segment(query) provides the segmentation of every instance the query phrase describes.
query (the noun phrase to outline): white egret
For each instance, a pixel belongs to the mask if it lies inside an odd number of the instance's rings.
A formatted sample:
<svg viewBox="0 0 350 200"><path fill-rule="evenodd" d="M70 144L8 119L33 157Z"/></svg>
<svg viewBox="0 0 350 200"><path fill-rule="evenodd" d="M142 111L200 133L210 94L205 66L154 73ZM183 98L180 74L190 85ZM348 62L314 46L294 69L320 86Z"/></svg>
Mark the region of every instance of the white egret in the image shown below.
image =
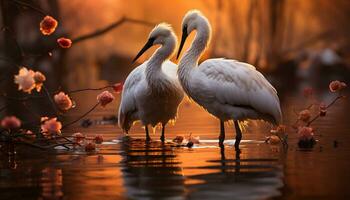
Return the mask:
<svg viewBox="0 0 350 200"><path fill-rule="evenodd" d="M163 143L165 139L164 135L165 127L169 120L173 120L176 118L178 107L183 98L184 93L178 80L177 73L177 65L167 59L174 53L174 51L177 43L175 35L171 27L167 24L162 23L156 26L149 35L148 41L137 55L133 61L135 62L145 51L154 45L161 45L151 57L151 58L137 67L128 75L123 88L121 103L119 108L118 123L121 128L128 133L129 129L135 121L140 120L145 127L146 137L146 141L150 140L148 125L155 126L160 123L162 126L162 131L161 140Z"/></svg>
<svg viewBox="0 0 350 200"><path fill-rule="evenodd" d="M211 28L207 19L200 11L192 10L187 13L184 18L182 24L182 38L177 57L178 58L188 35L196 29L196 36L191 46L185 53L179 63L178 74L181 85L188 96L205 109L220 120L220 130L219 143L222 147L225 138L224 121L233 120L236 131L235 149L239 152L239 146L242 136L239 122L243 120L252 119L260 119L277 124L280 122L282 117L279 100L275 89L255 67L249 64L229 59L218 58L214 59L209 59L203 62L198 66L199 59L202 53L206 48L210 40L211 34Z"/></svg>

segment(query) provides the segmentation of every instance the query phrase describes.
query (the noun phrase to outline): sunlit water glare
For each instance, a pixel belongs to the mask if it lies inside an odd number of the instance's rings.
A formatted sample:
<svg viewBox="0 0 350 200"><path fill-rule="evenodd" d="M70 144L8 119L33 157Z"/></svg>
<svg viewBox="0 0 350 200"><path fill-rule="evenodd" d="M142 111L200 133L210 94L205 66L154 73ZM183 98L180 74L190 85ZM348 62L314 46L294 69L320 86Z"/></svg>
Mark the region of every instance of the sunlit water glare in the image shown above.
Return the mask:
<svg viewBox="0 0 350 200"><path fill-rule="evenodd" d="M288 150L284 151L278 146L269 145L264 143L265 137L269 135L270 125L260 122L251 122L243 136L243 140L241 144L242 154L236 154L233 147L234 129L232 125L226 124L226 141L224 149L218 147L217 140L219 129L218 121L193 104L184 102L181 106L176 126L169 126L166 130L166 137L169 141L177 135L183 135L187 137L191 132L193 136L200 136L201 143L191 148L177 146L171 143L161 144L159 140L159 129L155 134L151 134L153 141L149 143L144 142L144 131L138 124L130 132L131 139L123 140L121 131L115 125L94 125L88 128L73 127L68 131L73 132L80 131L91 135L102 134L105 140L96 153L87 153L81 150L72 151L60 150L53 152L46 152L26 147L18 149L16 157L2 157L0 169L0 199L250 199L332 199L349 197L347 185L350 175L347 171L350 165L349 156L350 148L347 144L350 140L349 132L350 128L346 115L350 104L346 101L342 101L331 109L326 118L316 122L318 144L310 151L304 151L297 148L297 142L295 133L290 133ZM285 123L290 123L295 119L292 106L298 107L303 104L299 97L289 97L283 100L283 109L285 116ZM96 119L116 113L116 108L111 106L106 109L100 109L88 117ZM334 147L334 141L338 141L338 146Z"/></svg>

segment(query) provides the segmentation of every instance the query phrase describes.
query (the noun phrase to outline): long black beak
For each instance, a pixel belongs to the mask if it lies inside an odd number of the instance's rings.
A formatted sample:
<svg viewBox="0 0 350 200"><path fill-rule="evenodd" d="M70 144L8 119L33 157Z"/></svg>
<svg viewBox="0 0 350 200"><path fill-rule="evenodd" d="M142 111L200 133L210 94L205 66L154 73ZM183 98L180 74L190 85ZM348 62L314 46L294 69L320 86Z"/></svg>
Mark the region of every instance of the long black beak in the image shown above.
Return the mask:
<svg viewBox="0 0 350 200"><path fill-rule="evenodd" d="M145 52L151 47L153 46L154 39L152 38L150 38L144 46L136 56L133 60L132 63L133 63Z"/></svg>
<svg viewBox="0 0 350 200"><path fill-rule="evenodd" d="M175 59L178 59L182 49L186 40L188 36L187 30L187 26L185 26L182 31L182 36L181 41L177 55L177 58Z"/></svg>

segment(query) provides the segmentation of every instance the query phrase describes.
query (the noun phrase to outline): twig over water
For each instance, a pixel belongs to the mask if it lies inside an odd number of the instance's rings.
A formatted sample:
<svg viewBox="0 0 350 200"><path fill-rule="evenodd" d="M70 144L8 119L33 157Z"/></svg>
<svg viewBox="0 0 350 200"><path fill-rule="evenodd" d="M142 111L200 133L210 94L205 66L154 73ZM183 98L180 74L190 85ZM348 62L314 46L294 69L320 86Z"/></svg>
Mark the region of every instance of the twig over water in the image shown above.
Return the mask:
<svg viewBox="0 0 350 200"><path fill-rule="evenodd" d="M61 128L63 129L77 122L81 119L83 118L93 111L100 103L99 102L96 104L89 110L81 116L75 120L71 121L73 122L68 123Z"/></svg>
<svg viewBox="0 0 350 200"><path fill-rule="evenodd" d="M333 99L333 101L329 103L326 107L327 110L329 107L330 107L338 100L345 97L346 96L341 95L337 96L337 97ZM320 113L317 115L312 119L308 122L306 126L310 126L312 122L313 122L318 119L321 115Z"/></svg>
<svg viewBox="0 0 350 200"><path fill-rule="evenodd" d="M78 37L72 40L73 43L75 44L84 40L92 38L97 37L106 33L121 25L126 22L134 23L136 24L140 24L152 27L156 24L147 21L136 19L129 18L124 16L115 22L101 29L99 29L95 31Z"/></svg>

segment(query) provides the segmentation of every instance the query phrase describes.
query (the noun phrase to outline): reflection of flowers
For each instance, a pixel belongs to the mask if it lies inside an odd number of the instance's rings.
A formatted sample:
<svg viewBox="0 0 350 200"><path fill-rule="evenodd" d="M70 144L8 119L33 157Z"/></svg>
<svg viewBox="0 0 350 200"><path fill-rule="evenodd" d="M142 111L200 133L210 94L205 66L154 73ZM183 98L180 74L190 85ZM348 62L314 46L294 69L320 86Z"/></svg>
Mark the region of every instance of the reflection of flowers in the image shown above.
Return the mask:
<svg viewBox="0 0 350 200"><path fill-rule="evenodd" d="M303 126L305 127L298 127L298 134L299 140L306 141L312 140L314 135L313 130L311 127L307 127Z"/></svg>
<svg viewBox="0 0 350 200"><path fill-rule="evenodd" d="M108 91L105 91L101 93L97 96L97 100L101 105L101 106L105 107L108 104L113 101L115 97Z"/></svg>
<svg viewBox="0 0 350 200"><path fill-rule="evenodd" d="M47 117L43 117L42 120L41 131L44 136L48 136L49 137L53 135L60 134L61 134L62 124L61 122L57 121L57 118L53 118L49 119Z"/></svg>
<svg viewBox="0 0 350 200"><path fill-rule="evenodd" d="M102 144L103 143L103 139L102 135L96 135L93 140L96 144Z"/></svg>
<svg viewBox="0 0 350 200"><path fill-rule="evenodd" d="M58 94L54 95L54 100L59 109L65 111L69 110L72 106L73 105L72 101L68 95L67 95L63 92L59 92Z"/></svg>
<svg viewBox="0 0 350 200"><path fill-rule="evenodd" d="M26 67L22 67L19 71L18 75L15 75L15 83L18 84L18 90L23 90L23 92L31 93L31 91L35 88L34 71L30 70L29 71Z"/></svg>
<svg viewBox="0 0 350 200"><path fill-rule="evenodd" d="M347 87L346 83L338 81L338 80L334 81L333 81L329 84L329 88L331 92L336 92L341 90Z"/></svg>
<svg viewBox="0 0 350 200"><path fill-rule="evenodd" d="M70 48L72 44L72 41L71 40L67 38L62 37L58 39L57 38L57 42L61 48Z"/></svg>
<svg viewBox="0 0 350 200"><path fill-rule="evenodd" d="M90 142L86 144L85 147L85 151L90 152L95 150L96 148L96 147L95 143L91 142Z"/></svg>
<svg viewBox="0 0 350 200"><path fill-rule="evenodd" d="M53 17L49 16L45 16L43 20L40 23L40 31L41 31L43 35L49 35L53 33L56 29L58 24L57 19L56 21Z"/></svg>
<svg viewBox="0 0 350 200"><path fill-rule="evenodd" d="M21 125L21 121L17 118L14 116L8 116L4 118L1 122L1 127L5 128L6 129L16 129L20 127Z"/></svg>

